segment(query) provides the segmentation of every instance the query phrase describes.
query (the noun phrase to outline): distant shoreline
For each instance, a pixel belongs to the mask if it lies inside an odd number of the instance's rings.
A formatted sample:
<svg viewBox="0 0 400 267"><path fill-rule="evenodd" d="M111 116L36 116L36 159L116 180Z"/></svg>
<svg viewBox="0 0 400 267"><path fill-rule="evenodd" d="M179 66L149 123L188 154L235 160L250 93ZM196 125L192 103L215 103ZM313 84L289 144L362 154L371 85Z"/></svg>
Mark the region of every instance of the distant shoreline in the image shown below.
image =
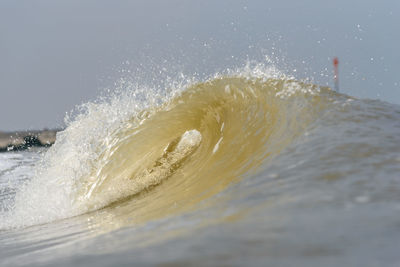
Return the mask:
<svg viewBox="0 0 400 267"><path fill-rule="evenodd" d="M62 129L57 129L51 130L45 129L43 130L24 131L6 132L0 132L0 152L14 151L23 150L27 149L31 147L46 147L50 146L55 143L56 139L56 134Z"/></svg>

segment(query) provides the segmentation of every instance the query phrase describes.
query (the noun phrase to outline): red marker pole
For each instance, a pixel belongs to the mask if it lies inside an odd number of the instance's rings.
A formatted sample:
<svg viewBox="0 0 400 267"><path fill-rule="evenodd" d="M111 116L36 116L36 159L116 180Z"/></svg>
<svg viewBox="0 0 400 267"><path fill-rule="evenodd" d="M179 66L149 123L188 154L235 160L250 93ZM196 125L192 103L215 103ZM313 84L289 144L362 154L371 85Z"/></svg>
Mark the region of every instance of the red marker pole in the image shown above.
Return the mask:
<svg viewBox="0 0 400 267"><path fill-rule="evenodd" d="M339 92L339 84L338 69L339 61L337 57L334 57L333 61L334 71L334 77L335 91L338 92Z"/></svg>

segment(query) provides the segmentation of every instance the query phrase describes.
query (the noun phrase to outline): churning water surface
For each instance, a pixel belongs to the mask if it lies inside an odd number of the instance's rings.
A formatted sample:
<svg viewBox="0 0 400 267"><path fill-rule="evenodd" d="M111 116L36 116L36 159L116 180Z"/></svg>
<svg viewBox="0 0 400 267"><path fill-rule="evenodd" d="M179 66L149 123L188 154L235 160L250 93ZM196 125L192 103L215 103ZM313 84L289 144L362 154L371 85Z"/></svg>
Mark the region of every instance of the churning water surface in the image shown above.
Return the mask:
<svg viewBox="0 0 400 267"><path fill-rule="evenodd" d="M2 266L29 265L71 265L102 266L131 264L232 265L308 266L399 266L400 215L400 106L376 100L361 100L286 76L273 68L259 66L218 74L204 81L187 80L162 89L130 84L126 90L81 107L80 113L70 120L66 129L58 134L56 144L47 150L2 153L0 163L0 262Z"/></svg>

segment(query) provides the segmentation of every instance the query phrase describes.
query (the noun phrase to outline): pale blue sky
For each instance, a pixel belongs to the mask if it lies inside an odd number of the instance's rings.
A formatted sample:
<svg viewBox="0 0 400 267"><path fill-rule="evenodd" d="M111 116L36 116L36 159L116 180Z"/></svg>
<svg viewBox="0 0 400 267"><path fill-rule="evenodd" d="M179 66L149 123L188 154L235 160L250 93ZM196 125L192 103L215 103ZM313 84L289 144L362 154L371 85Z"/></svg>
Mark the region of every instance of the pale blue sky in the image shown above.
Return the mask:
<svg viewBox="0 0 400 267"><path fill-rule="evenodd" d="M0 130L36 129L63 126L63 116L76 105L95 99L105 87L110 87L122 75L119 70L140 67L142 72L149 72L157 66L166 66L169 73L182 71L189 75L196 72L203 76L242 64L249 58L262 62L266 54L276 59L279 68L302 79L310 78L320 85L332 84L332 56L338 56L340 60L340 84L342 92L356 97L378 99L400 104L400 33L400 1L310 1L230 1L226 0L216 1L151 0L135 1L76 0L16 1L0 0Z"/></svg>

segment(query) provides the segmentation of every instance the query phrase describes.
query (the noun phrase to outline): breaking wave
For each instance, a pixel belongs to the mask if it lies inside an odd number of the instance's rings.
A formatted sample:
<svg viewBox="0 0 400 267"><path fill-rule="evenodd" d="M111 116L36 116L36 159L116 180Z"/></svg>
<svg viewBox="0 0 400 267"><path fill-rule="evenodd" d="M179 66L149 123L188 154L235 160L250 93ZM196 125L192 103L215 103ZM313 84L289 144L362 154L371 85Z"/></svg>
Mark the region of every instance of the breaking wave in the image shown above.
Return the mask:
<svg viewBox="0 0 400 267"><path fill-rule="evenodd" d="M339 95L327 88L323 88L287 77L274 70L254 68L216 76L202 82L190 82L158 90L136 84L127 86L126 90L105 100L85 104L78 115L68 122L68 127L57 135L57 143L51 147L37 167L33 179L23 187L17 195L11 218L14 226L17 220L23 225L31 225L68 217L108 207L114 207L123 204L142 211L146 215L162 211L166 212L177 203L186 208L192 207L201 200L216 194L232 183L241 179L247 174L257 172L265 162L277 155L310 127L323 109Z"/></svg>

